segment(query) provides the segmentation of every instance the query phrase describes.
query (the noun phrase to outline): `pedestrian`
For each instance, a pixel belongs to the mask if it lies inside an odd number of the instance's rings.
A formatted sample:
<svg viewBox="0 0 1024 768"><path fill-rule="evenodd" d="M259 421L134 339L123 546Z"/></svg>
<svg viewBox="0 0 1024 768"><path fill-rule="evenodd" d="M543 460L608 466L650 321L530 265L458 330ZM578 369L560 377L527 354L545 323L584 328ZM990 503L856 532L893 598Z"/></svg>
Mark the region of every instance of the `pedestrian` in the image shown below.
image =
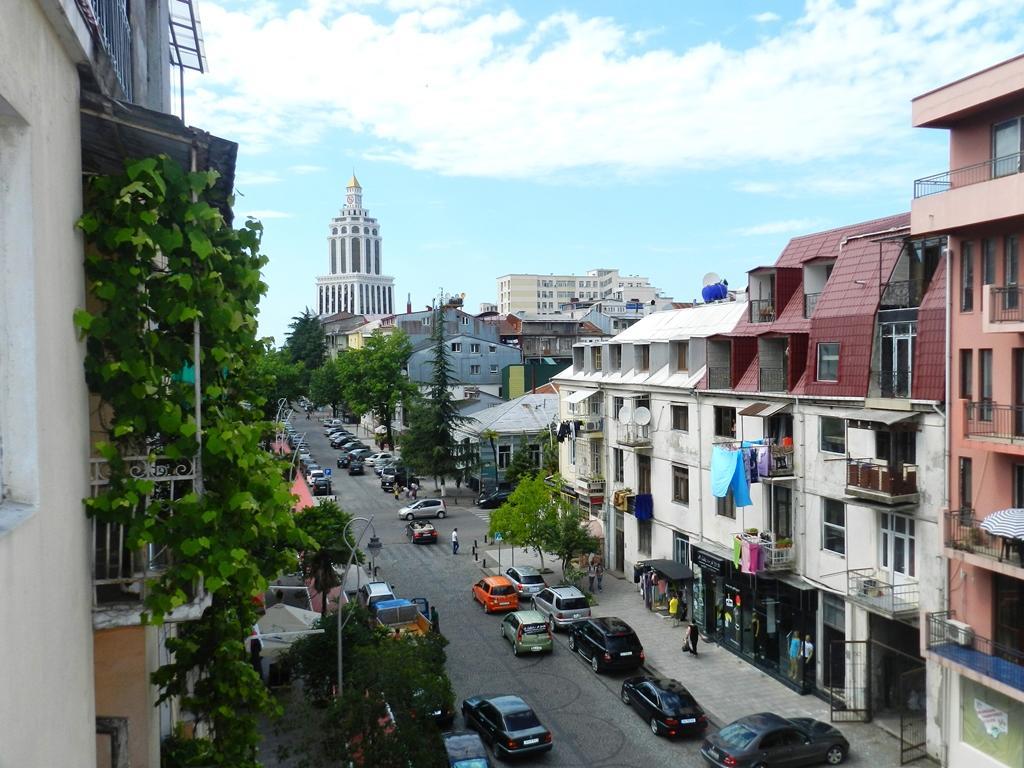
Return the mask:
<svg viewBox="0 0 1024 768"><path fill-rule="evenodd" d="M697 656L697 645L699 637L699 634L696 623L690 623L682 650L690 653L695 656Z"/></svg>
<svg viewBox="0 0 1024 768"><path fill-rule="evenodd" d="M430 613L431 629L436 633L440 634L439 620L439 616L436 607L432 605L430 608Z"/></svg>
<svg viewBox="0 0 1024 768"><path fill-rule="evenodd" d="M671 599L670 597L668 608L669 614L673 621L678 622L679 599L676 594L672 594Z"/></svg>
<svg viewBox="0 0 1024 768"><path fill-rule="evenodd" d="M413 481L410 486L412 499L417 499L418 491L419 487L417 483Z"/></svg>
<svg viewBox="0 0 1024 768"><path fill-rule="evenodd" d="M596 564L596 573L597 587L598 591L603 591L603 587L602 585L604 573L604 569L603 562L599 559Z"/></svg>
<svg viewBox="0 0 1024 768"><path fill-rule="evenodd" d="M393 492L394 498L397 502L400 499L401 487L399 483L395 482L393 485Z"/></svg>
<svg viewBox="0 0 1024 768"><path fill-rule="evenodd" d="M453 529L451 536L452 550L453 555L458 555L459 545L458 531L457 527Z"/></svg>
<svg viewBox="0 0 1024 768"><path fill-rule="evenodd" d="M589 587L589 591L592 593L594 590L595 581L597 573L596 565L592 559L588 566L587 570L587 574Z"/></svg>

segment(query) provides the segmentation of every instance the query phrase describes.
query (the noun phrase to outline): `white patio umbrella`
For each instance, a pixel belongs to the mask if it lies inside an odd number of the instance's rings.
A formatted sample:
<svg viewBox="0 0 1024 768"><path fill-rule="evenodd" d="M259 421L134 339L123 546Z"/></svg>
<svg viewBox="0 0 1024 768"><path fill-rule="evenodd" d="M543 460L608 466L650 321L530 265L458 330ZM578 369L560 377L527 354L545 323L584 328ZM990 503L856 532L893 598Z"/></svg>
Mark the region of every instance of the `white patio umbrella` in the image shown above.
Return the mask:
<svg viewBox="0 0 1024 768"><path fill-rule="evenodd" d="M262 657L275 659L320 618L320 614L279 603L273 606L258 620L256 634L262 641Z"/></svg>
<svg viewBox="0 0 1024 768"><path fill-rule="evenodd" d="M1009 508L988 514L980 524L980 528L995 536L1011 539L1024 540L1024 508Z"/></svg>

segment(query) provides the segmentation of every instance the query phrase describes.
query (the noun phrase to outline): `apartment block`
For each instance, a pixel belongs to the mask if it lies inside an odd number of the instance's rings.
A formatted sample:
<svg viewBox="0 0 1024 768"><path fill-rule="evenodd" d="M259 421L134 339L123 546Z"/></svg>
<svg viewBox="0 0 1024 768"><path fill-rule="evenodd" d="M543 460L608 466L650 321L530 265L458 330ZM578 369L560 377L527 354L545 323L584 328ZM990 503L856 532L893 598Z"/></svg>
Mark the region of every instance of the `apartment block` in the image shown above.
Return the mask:
<svg viewBox="0 0 1024 768"><path fill-rule="evenodd" d="M649 305L651 301L660 298L660 290L651 285L648 278L634 275L622 275L618 269L591 269L583 276L571 275L510 274L497 278L498 312L505 315L519 312L534 313L557 313L561 306L576 299L583 300L616 299L634 305Z"/></svg>

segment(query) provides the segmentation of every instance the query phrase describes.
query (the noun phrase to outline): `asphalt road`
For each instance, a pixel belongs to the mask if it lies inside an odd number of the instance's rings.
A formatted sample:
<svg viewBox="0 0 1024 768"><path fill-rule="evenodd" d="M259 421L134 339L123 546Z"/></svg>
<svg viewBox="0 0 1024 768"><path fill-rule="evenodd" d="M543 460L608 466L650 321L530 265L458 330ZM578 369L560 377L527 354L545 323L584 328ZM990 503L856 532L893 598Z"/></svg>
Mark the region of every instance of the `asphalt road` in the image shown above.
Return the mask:
<svg viewBox="0 0 1024 768"><path fill-rule="evenodd" d="M625 675L595 675L581 659L567 651L565 634L556 635L556 648L551 656L515 658L508 643L499 636L500 616L486 615L471 598L471 586L482 574L471 550L474 540L483 543L487 513L474 507L467 492L454 504L448 495L449 517L434 523L439 529L438 545L414 545L407 541L394 498L380 490L379 480L369 467L366 476L349 477L345 470L334 469L333 485L340 505L350 513L373 518L373 524L384 546L376 559L381 577L391 582L401 597L427 597L438 610L441 630L448 639L448 671L457 696L457 708L465 696L513 693L524 697L553 734L554 749L545 755L515 764L525 766L587 766L595 768L652 768L706 765L698 754L699 740L670 741L653 735L644 721L619 701L619 690ZM334 467L336 454L325 441L319 422L305 422L311 452L320 465ZM461 552L453 557L449 541L453 526L459 529ZM464 727L460 714L455 727Z"/></svg>

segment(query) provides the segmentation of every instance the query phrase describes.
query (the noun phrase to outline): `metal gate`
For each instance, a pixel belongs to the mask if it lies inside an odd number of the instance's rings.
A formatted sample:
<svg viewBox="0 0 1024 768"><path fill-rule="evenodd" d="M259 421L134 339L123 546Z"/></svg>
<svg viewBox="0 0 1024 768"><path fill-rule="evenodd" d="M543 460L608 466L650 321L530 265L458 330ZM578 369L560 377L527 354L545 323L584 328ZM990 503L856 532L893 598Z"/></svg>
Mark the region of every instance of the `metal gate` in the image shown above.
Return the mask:
<svg viewBox="0 0 1024 768"><path fill-rule="evenodd" d="M871 718L871 677L870 673L871 643L866 640L852 640L850 641L834 641L828 646L826 664L831 665L833 660L845 666L845 674L842 679L841 685L829 687L830 718L832 722L869 722Z"/></svg>
<svg viewBox="0 0 1024 768"><path fill-rule="evenodd" d="M900 764L904 765L926 756L926 713L925 708L926 686L926 668L922 666L902 673L899 678L900 748Z"/></svg>

